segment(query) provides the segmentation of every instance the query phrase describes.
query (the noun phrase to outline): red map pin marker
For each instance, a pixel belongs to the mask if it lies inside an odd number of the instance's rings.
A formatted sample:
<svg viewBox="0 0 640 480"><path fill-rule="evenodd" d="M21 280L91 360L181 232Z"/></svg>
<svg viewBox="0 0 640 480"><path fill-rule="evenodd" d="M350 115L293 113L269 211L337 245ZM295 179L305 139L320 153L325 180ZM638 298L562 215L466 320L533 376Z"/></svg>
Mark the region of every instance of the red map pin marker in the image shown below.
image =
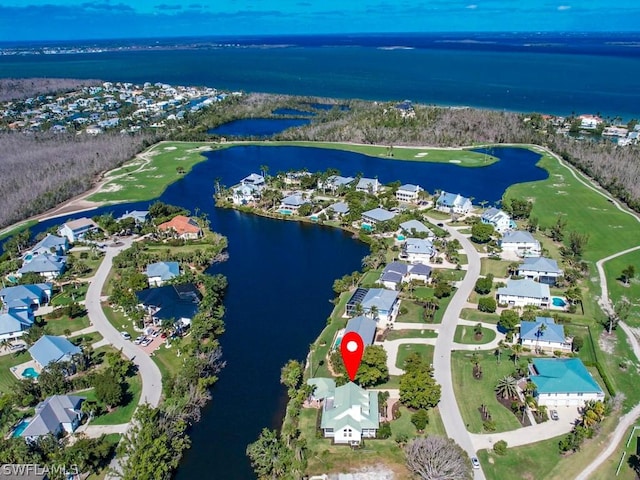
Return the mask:
<svg viewBox="0 0 640 480"><path fill-rule="evenodd" d="M341 338L341 355L349 377L351 381L353 381L360 365L364 351L364 344L363 340L359 334L355 332L348 332Z"/></svg>

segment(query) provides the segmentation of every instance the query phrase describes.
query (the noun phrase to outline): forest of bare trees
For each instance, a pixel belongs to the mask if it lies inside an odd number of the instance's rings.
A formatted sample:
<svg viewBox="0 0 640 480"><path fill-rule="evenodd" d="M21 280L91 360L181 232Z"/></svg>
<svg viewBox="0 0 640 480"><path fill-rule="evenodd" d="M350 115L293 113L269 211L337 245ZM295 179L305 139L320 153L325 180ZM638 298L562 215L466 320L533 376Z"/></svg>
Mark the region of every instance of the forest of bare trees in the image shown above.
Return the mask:
<svg viewBox="0 0 640 480"><path fill-rule="evenodd" d="M34 78L22 79L7 78L5 79L0 79L0 101L7 101L19 99L23 99L39 95L45 95L76 90L88 86L98 85L102 82L98 80L61 79L53 78Z"/></svg>
<svg viewBox="0 0 640 480"><path fill-rule="evenodd" d="M45 211L68 199L89 189L99 173L116 167L156 141L155 137L145 134L133 136L116 134L95 136L81 135L0 133L0 189L3 207L0 211L0 228L33 215Z"/></svg>

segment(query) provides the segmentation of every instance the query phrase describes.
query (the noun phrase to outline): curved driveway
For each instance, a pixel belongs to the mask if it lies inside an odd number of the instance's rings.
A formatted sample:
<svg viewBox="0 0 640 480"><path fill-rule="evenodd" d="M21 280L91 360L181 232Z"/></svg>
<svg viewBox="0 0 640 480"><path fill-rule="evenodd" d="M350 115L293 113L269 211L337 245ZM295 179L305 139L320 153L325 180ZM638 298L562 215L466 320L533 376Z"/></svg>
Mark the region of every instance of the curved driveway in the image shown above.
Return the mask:
<svg viewBox="0 0 640 480"><path fill-rule="evenodd" d="M131 239L126 239L122 246L106 248L105 257L92 280L87 292L85 304L90 320L100 334L112 345L123 352L137 367L142 379L142 389L139 404L147 403L153 407L158 407L162 390L162 382L160 370L153 360L143 351L130 341L124 340L119 331L109 322L104 313L101 304L101 293L107 277L112 267L113 257L133 244Z"/></svg>
<svg viewBox="0 0 640 480"><path fill-rule="evenodd" d="M480 274L481 261L478 253L471 243L468 238L444 224L452 237L460 242L468 259L468 267L466 275L459 285L443 316L434 352L434 375L437 381L441 386L441 399L438 406L447 435L457 443L471 456L475 456L474 444L462 418L454 392L451 368L451 350L455 348L453 340L461 311L468 299ZM481 468L474 470L474 480L486 479ZM437 220L427 219L434 224Z"/></svg>

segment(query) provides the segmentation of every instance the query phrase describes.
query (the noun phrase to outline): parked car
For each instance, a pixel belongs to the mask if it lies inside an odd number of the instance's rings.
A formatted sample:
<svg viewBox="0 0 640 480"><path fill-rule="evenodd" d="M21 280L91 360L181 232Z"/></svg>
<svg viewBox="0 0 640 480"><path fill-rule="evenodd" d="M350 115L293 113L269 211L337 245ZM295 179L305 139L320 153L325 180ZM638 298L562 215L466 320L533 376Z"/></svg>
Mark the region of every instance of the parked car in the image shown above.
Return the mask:
<svg viewBox="0 0 640 480"><path fill-rule="evenodd" d="M154 338L158 337L160 334L160 330L155 330L151 333L151 337Z"/></svg>
<svg viewBox="0 0 640 480"><path fill-rule="evenodd" d="M444 224L442 223L437 223L437 226L440 227L444 227Z"/></svg>
<svg viewBox="0 0 640 480"><path fill-rule="evenodd" d="M10 346L10 350L13 351L24 349L26 349L26 345L23 343L19 344L13 344Z"/></svg>
<svg viewBox="0 0 640 480"><path fill-rule="evenodd" d="M136 345L140 345L146 338L145 336L141 335L136 338L134 342Z"/></svg>
<svg viewBox="0 0 640 480"><path fill-rule="evenodd" d="M480 468L480 464L479 460L475 457L471 457L471 462L474 469L478 469Z"/></svg>
<svg viewBox="0 0 640 480"><path fill-rule="evenodd" d="M147 346L152 342L152 339L150 338L145 338L140 344L140 346L146 347Z"/></svg>
<svg viewBox="0 0 640 480"><path fill-rule="evenodd" d="M127 332L125 331L121 331L120 333L122 337L126 340L130 340L131 339L131 335Z"/></svg>
<svg viewBox="0 0 640 480"><path fill-rule="evenodd" d="M550 418L553 420L559 420L559 418L557 410L551 410L550 413Z"/></svg>

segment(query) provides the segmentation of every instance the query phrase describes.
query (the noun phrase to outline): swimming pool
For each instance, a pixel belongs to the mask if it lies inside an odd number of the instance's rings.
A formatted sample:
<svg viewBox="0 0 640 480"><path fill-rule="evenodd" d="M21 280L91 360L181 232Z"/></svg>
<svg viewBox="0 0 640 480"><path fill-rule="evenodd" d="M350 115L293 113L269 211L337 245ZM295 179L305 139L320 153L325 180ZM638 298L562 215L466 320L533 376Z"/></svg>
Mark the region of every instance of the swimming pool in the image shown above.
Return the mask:
<svg viewBox="0 0 640 480"><path fill-rule="evenodd" d="M17 438L21 436L21 435L29 424L29 420L21 420L21 421L15 428L12 433L12 438Z"/></svg>
<svg viewBox="0 0 640 480"><path fill-rule="evenodd" d="M21 374L23 378L38 378L39 374L33 367L28 367Z"/></svg>
<svg viewBox="0 0 640 480"><path fill-rule="evenodd" d="M403 241L405 240L405 236L403 235L397 235L397 237L396 237L398 241Z"/></svg>
<svg viewBox="0 0 640 480"><path fill-rule="evenodd" d="M552 301L553 306L560 307L565 307L566 305L566 303L562 298L558 297L554 297L553 296Z"/></svg>
<svg viewBox="0 0 640 480"><path fill-rule="evenodd" d="M370 225L366 224L362 224L361 228L366 231L369 232L371 232L373 229L374 228Z"/></svg>
<svg viewBox="0 0 640 480"><path fill-rule="evenodd" d="M278 212L284 215L292 215L293 212L290 210L285 209L282 209L278 210Z"/></svg>

